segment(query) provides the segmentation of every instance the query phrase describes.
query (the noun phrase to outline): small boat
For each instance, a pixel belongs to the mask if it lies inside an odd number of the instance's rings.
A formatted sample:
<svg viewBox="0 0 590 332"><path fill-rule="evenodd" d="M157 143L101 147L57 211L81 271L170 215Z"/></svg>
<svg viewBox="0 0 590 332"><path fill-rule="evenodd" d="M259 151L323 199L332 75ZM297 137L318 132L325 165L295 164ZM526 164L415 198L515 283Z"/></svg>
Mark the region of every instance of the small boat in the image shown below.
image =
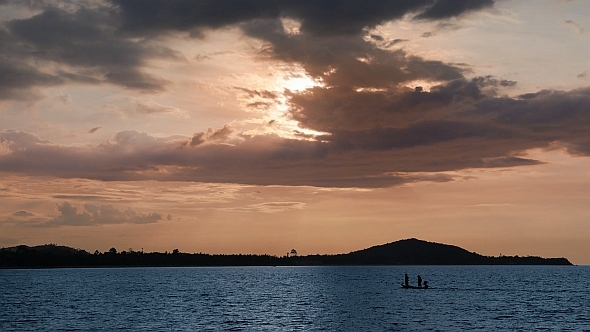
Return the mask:
<svg viewBox="0 0 590 332"><path fill-rule="evenodd" d="M410 285L406 285L402 283L401 286L402 288L407 289L427 289L430 288L426 285L422 287L414 286Z"/></svg>

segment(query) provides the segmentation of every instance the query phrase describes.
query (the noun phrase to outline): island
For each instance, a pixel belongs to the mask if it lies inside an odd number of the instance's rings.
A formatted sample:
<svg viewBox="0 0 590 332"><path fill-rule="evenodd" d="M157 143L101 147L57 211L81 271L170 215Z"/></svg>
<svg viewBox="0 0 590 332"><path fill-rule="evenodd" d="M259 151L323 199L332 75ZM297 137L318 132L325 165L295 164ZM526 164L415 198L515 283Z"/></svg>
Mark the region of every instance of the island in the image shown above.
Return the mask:
<svg viewBox="0 0 590 332"><path fill-rule="evenodd" d="M412 238L376 246L344 254L328 255L311 255L303 256L295 255L275 256L271 255L183 253L176 249L171 252L148 252L128 250L119 252L113 247L108 251L90 253L84 250L52 244L29 247L24 245L0 249L0 268L48 268L71 267L141 267L206 266L304 266L369 265L573 265L565 258L545 258L534 256L486 256L471 252L457 246L430 242Z"/></svg>

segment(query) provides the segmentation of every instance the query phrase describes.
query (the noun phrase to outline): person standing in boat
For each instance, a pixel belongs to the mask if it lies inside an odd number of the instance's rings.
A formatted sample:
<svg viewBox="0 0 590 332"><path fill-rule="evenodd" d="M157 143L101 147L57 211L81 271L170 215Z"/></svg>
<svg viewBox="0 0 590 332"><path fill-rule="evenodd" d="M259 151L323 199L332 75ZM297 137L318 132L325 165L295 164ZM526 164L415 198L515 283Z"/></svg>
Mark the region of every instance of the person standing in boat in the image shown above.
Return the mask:
<svg viewBox="0 0 590 332"><path fill-rule="evenodd" d="M406 272L404 281L405 287L409 287L409 278L407 274Z"/></svg>
<svg viewBox="0 0 590 332"><path fill-rule="evenodd" d="M422 287L422 279L420 275L419 274L417 278L418 280L418 287Z"/></svg>

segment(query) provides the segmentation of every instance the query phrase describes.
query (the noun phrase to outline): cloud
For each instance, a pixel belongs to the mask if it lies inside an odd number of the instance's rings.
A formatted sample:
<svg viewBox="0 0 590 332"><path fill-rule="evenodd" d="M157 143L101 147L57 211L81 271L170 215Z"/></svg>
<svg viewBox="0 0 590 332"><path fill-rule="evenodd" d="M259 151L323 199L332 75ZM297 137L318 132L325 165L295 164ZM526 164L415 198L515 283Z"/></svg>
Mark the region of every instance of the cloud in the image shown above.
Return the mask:
<svg viewBox="0 0 590 332"><path fill-rule="evenodd" d="M119 210L110 205L99 205L85 204L79 213L79 208L67 202L55 205L59 215L50 217L43 217L27 211L19 211L14 213L12 217L6 218L2 223L35 226L51 227L68 226L90 226L114 224L142 224L155 223L163 220L162 215L157 213L150 213L146 214L138 213L130 209L123 210Z"/></svg>
<svg viewBox="0 0 590 332"><path fill-rule="evenodd" d="M427 172L435 173L470 168L489 168L536 164L540 161L528 159L524 153L529 149L549 147L557 143L573 154L590 155L590 141L587 134L590 129L590 114L586 106L590 103L590 88L567 91L544 90L515 97L499 96L497 90L515 83L491 77L479 77L471 79L462 78L431 87L430 91L393 88L377 90L360 90L349 87L318 87L290 95L291 113L300 126L326 132L314 140L287 139L274 135L248 135L236 132L228 126L196 133L190 137L184 136L156 137L136 131L119 132L109 140L95 145L73 146L61 145L22 131L5 130L0 133L0 171L34 175L105 180L140 180L187 181L268 185L306 185L326 187L386 187L411 182L433 180L418 175Z"/></svg>
<svg viewBox="0 0 590 332"><path fill-rule="evenodd" d="M281 138L275 135L239 136L239 140L231 137L228 127L196 134L191 138L174 137L160 138L133 131L121 132L103 144L71 147L49 142L27 133L14 131L3 131L0 138L9 142L10 154L0 157L0 170L7 172L109 180L138 180L143 179L258 184L308 185L332 187L384 187L415 181L396 172L434 172L474 167L503 167L536 162L518 157L515 152L546 145L559 136L545 137L524 132L518 124L512 127L498 119L497 123L483 123L477 119L485 115L476 107L468 111L455 114L456 120L424 120L404 125L400 122L401 128L378 127L362 130L352 128L333 130L319 141L305 141ZM234 140L228 145L226 140ZM571 139L585 137L581 135Z"/></svg>
<svg viewBox="0 0 590 332"><path fill-rule="evenodd" d="M349 131L335 132L331 135L322 137L325 140L333 140L335 145L343 149L380 150L401 149L438 144L450 141L475 138L492 140L496 139L513 137L512 131L486 124L482 124L474 122L466 122L439 120L437 121L423 121L402 129L377 127L370 130L362 131Z"/></svg>
<svg viewBox="0 0 590 332"><path fill-rule="evenodd" d="M495 88L514 85L513 82L496 79L492 77L477 77L469 80L462 78L449 81L447 83L435 86L428 92L397 86L375 90L360 90L350 86L328 87L315 87L302 93L295 93L289 94L289 101L292 107L291 114L302 126L323 132L331 132L335 130L362 130L371 129L377 126L391 126L398 127L433 116L441 116L446 112L450 112L457 107L466 106L474 102L495 95Z"/></svg>
<svg viewBox="0 0 590 332"><path fill-rule="evenodd" d="M122 36L116 32L119 22L117 11L112 5L99 2L72 1L69 5L57 2L28 2L35 10L32 16L5 21L0 32L0 47L3 51L3 56L0 60L0 99L25 99L30 88L53 86L72 82L86 84L101 84L108 83L146 92L156 92L163 91L169 82L144 72L145 60L156 58L178 61L183 59L181 54L157 43L147 40L133 40Z"/></svg>
<svg viewBox="0 0 590 332"><path fill-rule="evenodd" d="M280 20L259 20L241 26L248 36L257 38L269 44L259 53L269 59L301 65L310 76L324 83L327 87L338 86L347 86L361 88L388 88L398 86L403 83L417 80L432 81L444 81L462 78L464 70L460 68L438 61L426 60L419 57L410 55L402 50L383 50L361 36L318 36L302 34L292 35L286 32Z"/></svg>
<svg viewBox="0 0 590 332"><path fill-rule="evenodd" d="M293 210L300 210L304 208L306 204L302 202L288 202L281 201L277 202L268 202L264 203L252 204L247 206L231 208L225 209L231 211L244 212L254 212L271 213L275 213Z"/></svg>
<svg viewBox="0 0 590 332"><path fill-rule="evenodd" d="M72 100L71 95L67 94L60 94L54 97L65 105L71 104L72 102Z"/></svg>
<svg viewBox="0 0 590 332"><path fill-rule="evenodd" d="M456 31L462 29L463 27L459 25L454 23L444 22L440 22L435 26L434 31L426 32L422 34L422 37L426 38L435 36L441 32L443 32Z"/></svg>
<svg viewBox="0 0 590 332"><path fill-rule="evenodd" d="M141 114L174 114L183 116L187 116L185 111L175 107L163 105L151 101L149 102L136 102L135 109L136 113Z"/></svg>
<svg viewBox="0 0 590 332"><path fill-rule="evenodd" d="M10 147L11 143L12 142L6 139L0 139L0 156L5 155L12 153Z"/></svg>
<svg viewBox="0 0 590 332"><path fill-rule="evenodd" d="M33 65L26 62L20 62L4 57L0 57L0 100L14 99L15 100L29 100L39 98L35 93L26 92L27 89L42 86L51 86L63 84L66 80L55 75L38 70Z"/></svg>
<svg viewBox="0 0 590 332"><path fill-rule="evenodd" d="M43 96L34 89L72 83L96 85L110 84L145 93L158 93L166 90L170 82L148 72L148 62L156 58L171 61L186 61L183 54L164 45L160 37L173 32L187 33L193 36L204 36L207 30L242 25L248 26L258 21L279 21L288 17L300 24L298 35L303 40L293 43L308 48L302 56L308 56L312 42L322 46L322 38L330 39L331 47L359 47L358 38L368 28L409 15L430 19L443 19L457 16L494 5L494 1L473 0L468 3L464 1L428 0L400 1L378 0L367 6L365 2L358 0L331 1L293 0L245 0L241 1L217 0L194 1L186 0L147 0L139 2L127 0L93 1L7 1L13 6L25 7L30 15L4 21L0 30L0 47L3 53L0 63L0 100L35 100ZM349 59L336 60L339 70L351 65L348 75L362 75L364 70L371 70L374 75L383 69L382 79L388 75L399 76L399 68L405 65L403 60L387 67L380 59L381 66L366 67ZM266 36L265 40L272 42L277 58L291 57L291 61L303 62L294 49L286 49L294 40L277 40L278 36ZM307 61L307 70L317 77L321 76L318 71L331 65L324 50L316 64ZM338 37L342 39L351 38L357 41L357 46L331 40ZM439 76L445 70L456 78L456 70L452 68L439 68ZM354 53L359 56L367 52L361 48ZM249 34L255 36L250 26ZM334 76L340 79L341 72Z"/></svg>
<svg viewBox="0 0 590 332"><path fill-rule="evenodd" d="M223 128L216 130L209 128L206 132L202 132L194 134L192 138L187 142L186 147L195 147L207 142L212 143L222 142L228 139L232 131L226 124Z"/></svg>
<svg viewBox="0 0 590 332"><path fill-rule="evenodd" d="M90 133L91 134L96 132L97 131L103 127L94 127L90 129L89 128L88 133Z"/></svg>
<svg viewBox="0 0 590 332"><path fill-rule="evenodd" d="M565 137L576 134L576 129L581 129L590 123L590 114L587 107L590 102L590 88L583 88L570 91L542 90L537 93L522 95L517 99L505 97L482 100L474 105L473 111L465 112L470 116L474 115L483 116L498 123L508 125L517 125L522 128L526 127L547 132L560 128L559 135Z"/></svg>
<svg viewBox="0 0 590 332"><path fill-rule="evenodd" d="M123 86L127 88L140 90L147 93L152 92L159 92L164 91L164 86L170 83L169 81L155 77L152 75L140 72L136 69L118 68L105 73L104 77L107 82Z"/></svg>
<svg viewBox="0 0 590 332"><path fill-rule="evenodd" d="M364 1L356 0L332 1L297 0L245 0L238 2L226 0L213 0L201 1L179 0L171 2L164 0L149 0L139 3L132 0L113 0L120 10L123 21L123 31L134 34L159 33L166 31L192 31L195 36L201 36L204 29L215 29L260 19L276 19L284 17L301 22L300 32L304 34L321 35L352 35L361 33L365 28L371 28L388 21L402 18L407 14L426 19L443 19L457 16L473 11L493 6L494 0L424 0L404 1L374 0L369 7Z"/></svg>
<svg viewBox="0 0 590 332"><path fill-rule="evenodd" d="M370 36L373 40L380 41L384 41L384 38L382 36L374 34L371 34Z"/></svg>
<svg viewBox="0 0 590 332"><path fill-rule="evenodd" d="M34 216L34 213L22 210L14 213L13 215L17 217L29 217Z"/></svg>
<svg viewBox="0 0 590 332"><path fill-rule="evenodd" d="M441 0L436 2L415 17L419 19L435 20L448 18L458 16L469 12L483 9L494 5L495 0Z"/></svg>
<svg viewBox="0 0 590 332"><path fill-rule="evenodd" d="M524 133L538 143L557 141L565 143L572 153L587 155L589 151L590 141L585 134L590 123L590 113L587 106L590 102L590 88L582 88L570 91L543 90L536 93L523 95L518 99L504 97L481 101L476 104L474 109L465 113L471 116L475 116L484 118L506 126L514 126L521 129L521 133Z"/></svg>
<svg viewBox="0 0 590 332"><path fill-rule="evenodd" d="M53 195L52 198L59 199L81 200L91 200L108 199L108 197L107 196L93 195Z"/></svg>
<svg viewBox="0 0 590 332"><path fill-rule="evenodd" d="M160 137L137 131L122 131L100 144L62 145L22 131L7 130L0 132L0 171L37 175L105 180L169 180L268 185L306 185L332 187L384 187L418 181L453 181L452 177L437 173L468 168L507 167L540 163L525 157L528 149L546 147L557 142L574 154L590 154L589 88L567 91L544 90L513 97L505 96L503 91L517 83L490 76L472 77L469 66L428 59L402 49L389 49L404 39L389 40L368 30L380 24L404 17L434 21L432 34L462 28L446 19L493 7L493 0L456 0L374 1L369 7L364 1L261 0L145 1L113 0L92 5L83 1L73 6L36 1L34 15L5 22L0 32L0 42L6 55L0 59L1 99L16 99L37 88L71 83L110 84L147 93L163 91L171 83L148 72L147 63L154 58L183 62L183 55L160 44L167 34L176 33L202 38L208 30L236 26L244 35L261 42L258 58L304 69L306 74L322 84L302 91L286 91L288 115L300 128L295 133L302 140L241 132L233 124L192 134ZM65 203L60 205L58 224L99 223L101 215L115 216L114 208L85 207L81 209ZM273 91L235 87L250 108L265 108L283 96ZM136 114L183 114L182 109L143 101L135 103ZM259 209L285 208L281 204L253 206ZM287 19L300 25L294 30L285 23ZM58 196L64 199L84 199L84 196ZM319 136L310 135L306 128L323 133ZM206 53L199 60L213 55Z"/></svg>
<svg viewBox="0 0 590 332"><path fill-rule="evenodd" d="M260 90L250 89L239 87L235 87L236 90L245 94L249 98L255 98L268 99L273 100L279 97L277 93L272 91L264 90Z"/></svg>
<svg viewBox="0 0 590 332"><path fill-rule="evenodd" d="M567 20L563 22L575 29L577 33L582 34L585 32L585 28L581 25L577 23L572 20Z"/></svg>

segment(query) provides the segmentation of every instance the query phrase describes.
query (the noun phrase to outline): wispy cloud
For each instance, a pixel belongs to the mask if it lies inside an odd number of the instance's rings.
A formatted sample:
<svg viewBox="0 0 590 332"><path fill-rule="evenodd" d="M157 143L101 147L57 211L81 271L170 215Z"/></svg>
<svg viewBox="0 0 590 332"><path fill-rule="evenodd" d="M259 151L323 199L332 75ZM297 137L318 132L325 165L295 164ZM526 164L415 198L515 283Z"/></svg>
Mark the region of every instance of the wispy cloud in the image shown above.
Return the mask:
<svg viewBox="0 0 590 332"><path fill-rule="evenodd" d="M57 204L56 208L58 213L56 216L39 216L31 212L25 211L18 211L2 221L0 223L13 224L23 226L57 227L62 226L91 226L113 224L141 224L154 223L164 220L163 215L156 213L148 213L146 214L138 213L131 209L121 210L115 208L111 205L102 205L84 204L82 210L68 202L64 202L61 204Z"/></svg>
<svg viewBox="0 0 590 332"><path fill-rule="evenodd" d="M189 118L186 112L178 108L171 106L162 105L151 101L145 102L141 102L137 101L135 105L135 112L138 114L148 115L155 114L170 114L180 116L185 118Z"/></svg>
<svg viewBox="0 0 590 332"><path fill-rule="evenodd" d="M585 28L580 24L575 22L576 21L571 20L567 20L563 22L575 29L577 33L582 34L585 32Z"/></svg>
<svg viewBox="0 0 590 332"><path fill-rule="evenodd" d="M254 212L271 213L275 213L287 211L292 210L300 210L305 208L306 204L302 202L286 202L281 201L277 202L268 202L248 205L239 207L225 208L224 210L230 211L245 212Z"/></svg>

